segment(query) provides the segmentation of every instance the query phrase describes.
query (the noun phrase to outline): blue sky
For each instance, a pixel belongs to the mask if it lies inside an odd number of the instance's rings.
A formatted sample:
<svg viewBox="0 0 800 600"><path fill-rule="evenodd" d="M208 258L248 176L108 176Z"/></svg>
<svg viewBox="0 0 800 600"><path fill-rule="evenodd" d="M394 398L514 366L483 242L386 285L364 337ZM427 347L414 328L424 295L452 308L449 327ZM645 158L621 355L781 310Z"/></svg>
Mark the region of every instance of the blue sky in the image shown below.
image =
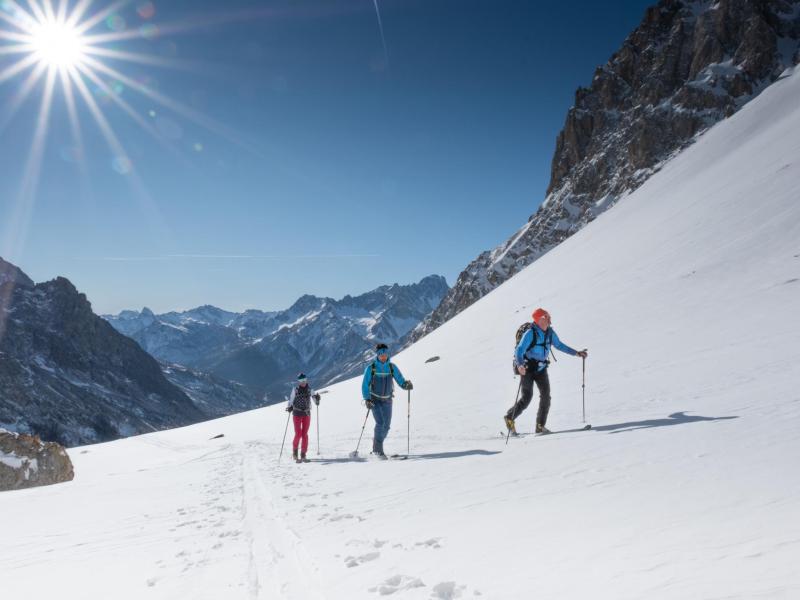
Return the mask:
<svg viewBox="0 0 800 600"><path fill-rule="evenodd" d="M386 51L372 0L252 1L163 0L132 2L99 23L89 33L132 32L131 37L103 47L153 56L171 65L142 64L105 56L103 63L181 105L168 107L138 92L131 83L100 73L105 89L89 80L87 86L131 162L108 145L84 102L77 102L84 152L78 156L64 96L56 85L35 191L20 192L45 87L43 79L11 118L8 108L22 88L27 71L0 83L0 253L38 281L66 275L101 313L148 306L159 312L210 303L230 310L285 308L303 293L341 297L393 282L408 283L437 272L451 284L468 261L512 235L544 199L555 140L578 86L590 83L594 67L606 61L640 20L649 1L547 3L483 0L378 0ZM150 134L109 97L109 87L150 130ZM20 57L0 55L0 73ZM95 0L87 15L110 4Z"/></svg>

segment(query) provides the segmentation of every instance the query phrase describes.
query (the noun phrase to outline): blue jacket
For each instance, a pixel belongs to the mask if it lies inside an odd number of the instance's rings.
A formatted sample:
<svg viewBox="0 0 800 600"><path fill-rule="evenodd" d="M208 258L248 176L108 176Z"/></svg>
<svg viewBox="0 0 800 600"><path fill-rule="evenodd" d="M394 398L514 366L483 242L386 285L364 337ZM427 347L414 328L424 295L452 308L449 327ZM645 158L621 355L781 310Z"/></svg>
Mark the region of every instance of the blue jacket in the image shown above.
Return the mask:
<svg viewBox="0 0 800 600"><path fill-rule="evenodd" d="M375 400L388 400L392 398L393 392L393 383L391 374L393 373L394 378L401 387L405 384L405 379L396 365L390 363L390 359L383 363L376 358L372 362L368 364L365 370L362 385L362 398L366 400L370 399ZM373 384L372 368L374 364L375 368L375 375Z"/></svg>
<svg viewBox="0 0 800 600"><path fill-rule="evenodd" d="M539 370L545 369L548 358L551 351L551 345L563 352L575 356L577 351L561 342L557 334L551 326L546 333L534 323L531 328L524 333L515 352L515 362L517 366L524 365L527 359L539 361L545 364L540 364ZM534 342L534 336L537 345L532 345Z"/></svg>

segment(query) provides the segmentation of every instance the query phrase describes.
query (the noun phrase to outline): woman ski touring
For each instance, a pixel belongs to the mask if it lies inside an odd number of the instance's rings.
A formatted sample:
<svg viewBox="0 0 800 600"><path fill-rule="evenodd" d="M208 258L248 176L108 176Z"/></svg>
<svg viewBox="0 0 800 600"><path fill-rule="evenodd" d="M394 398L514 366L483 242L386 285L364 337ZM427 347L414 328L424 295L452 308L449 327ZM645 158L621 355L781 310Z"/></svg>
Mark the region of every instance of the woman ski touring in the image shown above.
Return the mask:
<svg viewBox="0 0 800 600"><path fill-rule="evenodd" d="M390 428L392 415L392 402L395 380L404 391L414 389L411 381L404 378L398 367L389 361L389 350L386 344L381 343L376 346L376 358L366 367L362 383L362 396L366 405L372 412L375 422L372 454L381 459L388 459L382 446Z"/></svg>
<svg viewBox="0 0 800 600"><path fill-rule="evenodd" d="M542 308L538 308L532 314L533 322L521 338L516 348L514 363L516 371L522 376L521 387L521 397L507 412L504 418L504 422L511 435L516 435L515 420L530 404L533 393L533 383L537 385L540 397L537 415L535 433L540 435L550 433L546 426L551 401L549 377L547 369L552 346L569 355L587 358L588 350L577 351L562 342L551 326L551 315Z"/></svg>
<svg viewBox="0 0 800 600"><path fill-rule="evenodd" d="M314 392L309 385L305 373L300 373L297 378L297 385L292 389L286 410L292 413L295 435L293 441L293 458L298 463L311 461L306 457L308 448L308 435L311 419L311 399L319 406L320 394ZM298 458L298 449L300 449L300 455Z"/></svg>

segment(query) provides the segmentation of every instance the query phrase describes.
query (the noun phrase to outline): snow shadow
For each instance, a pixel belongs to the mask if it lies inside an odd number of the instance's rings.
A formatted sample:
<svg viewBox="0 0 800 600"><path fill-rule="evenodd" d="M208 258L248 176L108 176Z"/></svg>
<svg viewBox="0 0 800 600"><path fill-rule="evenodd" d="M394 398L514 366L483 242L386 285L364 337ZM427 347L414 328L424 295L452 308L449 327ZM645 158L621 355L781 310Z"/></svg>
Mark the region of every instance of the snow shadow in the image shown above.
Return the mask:
<svg viewBox="0 0 800 600"><path fill-rule="evenodd" d="M735 419L740 417L736 416L709 417L701 416L695 416L687 415L685 410L671 414L665 418L626 422L614 424L595 426L591 427L593 431L606 431L612 433L619 433L627 431L684 424L691 423Z"/></svg>
<svg viewBox="0 0 800 600"><path fill-rule="evenodd" d="M368 457L360 455L355 457L342 457L320 458L314 458L310 459L310 462L325 465L332 464L351 463L368 462Z"/></svg>
<svg viewBox="0 0 800 600"><path fill-rule="evenodd" d="M410 454L407 460L446 459L473 456L489 456L502 453L499 451L491 451L480 449L475 449L471 450L457 451L423 454Z"/></svg>

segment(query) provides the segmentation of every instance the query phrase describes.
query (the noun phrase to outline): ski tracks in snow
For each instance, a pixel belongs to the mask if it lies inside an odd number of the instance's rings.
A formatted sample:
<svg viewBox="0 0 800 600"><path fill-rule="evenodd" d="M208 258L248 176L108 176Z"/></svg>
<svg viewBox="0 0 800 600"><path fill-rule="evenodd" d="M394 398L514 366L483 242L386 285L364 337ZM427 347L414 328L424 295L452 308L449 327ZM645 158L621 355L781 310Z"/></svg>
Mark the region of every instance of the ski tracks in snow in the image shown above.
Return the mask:
<svg viewBox="0 0 800 600"><path fill-rule="evenodd" d="M286 526L283 516L279 514L265 480L263 466L272 462L272 447L266 447L258 442L249 442L243 450L241 473L244 489L242 510L244 526L249 537L248 583L249 597L253 600L264 600L270 598L284 598L288 600L315 600L324 598L314 576L315 570L299 536Z"/></svg>

